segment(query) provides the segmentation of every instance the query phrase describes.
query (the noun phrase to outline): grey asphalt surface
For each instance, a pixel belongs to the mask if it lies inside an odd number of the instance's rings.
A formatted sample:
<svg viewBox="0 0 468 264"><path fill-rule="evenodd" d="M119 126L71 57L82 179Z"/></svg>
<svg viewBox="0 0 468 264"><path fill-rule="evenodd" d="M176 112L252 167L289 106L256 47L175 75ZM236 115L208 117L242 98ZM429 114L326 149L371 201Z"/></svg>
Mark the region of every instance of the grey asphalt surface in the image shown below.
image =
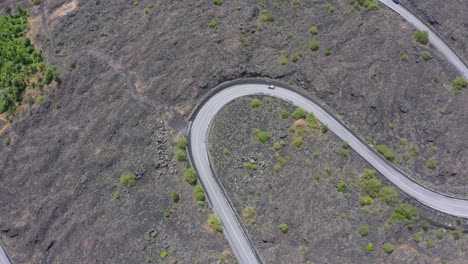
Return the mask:
<svg viewBox="0 0 468 264"><path fill-rule="evenodd" d="M3 247L4 246L0 244L0 264L10 264L10 262L8 256L7 256L5 251Z"/></svg>
<svg viewBox="0 0 468 264"><path fill-rule="evenodd" d="M429 35L429 42L445 56L446 58L456 69L464 78L468 79L468 69L466 65L446 43L432 30L403 6L399 4L395 4L392 0L378 0L383 4L396 12L400 15L405 19L417 29L420 30L427 31ZM461 9L460 12L464 12Z"/></svg>
<svg viewBox="0 0 468 264"><path fill-rule="evenodd" d="M408 178L394 166L374 151L343 125L321 107L307 98L289 89L278 87L269 90L267 84L238 84L220 91L211 97L202 107L197 114L191 125L190 136L193 165L197 171L199 179L203 184L212 204L213 210L220 218L224 227L223 231L232 247L240 263L259 263L255 252L244 233L240 224L216 180L211 168L208 153L207 145L210 125L218 111L225 105L236 98L249 95L257 95L261 94L276 97L288 101L314 115L334 133L344 141L348 142L351 147L372 166L403 192L422 203L436 210L458 217L468 218L468 200L461 199L445 196L425 188Z"/></svg>

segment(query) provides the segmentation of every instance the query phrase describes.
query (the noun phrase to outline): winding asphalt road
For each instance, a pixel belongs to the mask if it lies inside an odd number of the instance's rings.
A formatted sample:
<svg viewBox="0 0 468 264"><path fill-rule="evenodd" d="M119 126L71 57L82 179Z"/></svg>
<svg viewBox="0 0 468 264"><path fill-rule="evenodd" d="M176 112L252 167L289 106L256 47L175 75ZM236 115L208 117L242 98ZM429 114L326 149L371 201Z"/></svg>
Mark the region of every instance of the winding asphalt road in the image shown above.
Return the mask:
<svg viewBox="0 0 468 264"><path fill-rule="evenodd" d="M427 189L413 181L392 164L387 161L372 149L349 129L315 102L289 89L278 86L274 89L268 89L268 84L253 84L238 84L224 89L215 94L199 108L190 126L189 135L190 142L189 147L192 165L197 170L199 179L208 195L214 211L221 219L224 229L224 233L240 263L261 263L259 257L246 235L226 195L215 177L210 164L208 153L208 137L210 125L216 114L224 105L237 98L242 96L263 94L279 98L287 101L312 113L333 132L344 141L348 142L351 147L372 166L402 191L411 197L425 205L434 209L451 215L468 219L468 200L451 197ZM429 32L429 42L441 52L463 77L468 78L468 69L464 63L448 45L434 32L415 16L402 6L396 4L391 0L378 0L398 13L412 24L415 28Z"/></svg>

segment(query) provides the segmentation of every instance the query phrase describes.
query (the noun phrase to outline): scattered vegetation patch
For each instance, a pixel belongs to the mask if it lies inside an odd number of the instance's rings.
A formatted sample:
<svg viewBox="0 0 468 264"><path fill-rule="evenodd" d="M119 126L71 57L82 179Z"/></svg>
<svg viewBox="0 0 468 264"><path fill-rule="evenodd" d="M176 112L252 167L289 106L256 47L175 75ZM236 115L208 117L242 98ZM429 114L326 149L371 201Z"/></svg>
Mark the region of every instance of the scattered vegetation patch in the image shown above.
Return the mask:
<svg viewBox="0 0 468 264"><path fill-rule="evenodd" d="M193 190L194 196L197 202L204 202L206 198L203 189L200 185L196 185Z"/></svg>
<svg viewBox="0 0 468 264"><path fill-rule="evenodd" d="M385 243L383 246L384 251L389 254L393 252L394 251L394 247L393 244L389 243Z"/></svg>
<svg viewBox="0 0 468 264"><path fill-rule="evenodd" d="M187 139L184 137L179 137L177 140L177 147L180 149L185 149L187 145Z"/></svg>
<svg viewBox="0 0 468 264"><path fill-rule="evenodd" d="M397 191L394 187L388 186L384 186L386 187L382 187L379 191L379 199L388 205L393 206L397 204L399 195Z"/></svg>
<svg viewBox="0 0 468 264"><path fill-rule="evenodd" d="M315 51L317 51L319 48L319 41L317 40L312 40L309 42L309 46L310 50Z"/></svg>
<svg viewBox="0 0 468 264"><path fill-rule="evenodd" d="M254 207L250 206L248 206L244 208L242 215L244 219L244 221L251 224L255 224L256 221L255 216L256 215Z"/></svg>
<svg viewBox="0 0 468 264"><path fill-rule="evenodd" d="M358 232L362 237L363 235L363 237L368 235L369 231L368 228L368 226L360 226L358 230Z"/></svg>
<svg viewBox="0 0 468 264"><path fill-rule="evenodd" d="M282 119L287 119L289 116L289 112L285 110L282 110L280 113L281 120Z"/></svg>
<svg viewBox="0 0 468 264"><path fill-rule="evenodd" d="M197 180L196 173L194 169L193 168L189 168L184 171L184 177L187 182L193 185L196 184Z"/></svg>
<svg viewBox="0 0 468 264"><path fill-rule="evenodd" d="M283 223L279 225L279 230L283 233L287 233L289 229L288 225L284 223Z"/></svg>
<svg viewBox="0 0 468 264"><path fill-rule="evenodd" d="M418 231L420 232L416 232L413 236L413 241L417 243L419 243L422 239L424 234L423 231Z"/></svg>
<svg viewBox="0 0 468 264"><path fill-rule="evenodd" d="M414 37L417 42L422 44L425 45L429 42L429 36L427 31L423 31L419 30L415 33Z"/></svg>
<svg viewBox="0 0 468 264"><path fill-rule="evenodd" d="M265 22L272 22L274 21L274 17L271 12L270 12L267 10L261 10L260 15L260 21Z"/></svg>
<svg viewBox="0 0 468 264"><path fill-rule="evenodd" d="M431 53L427 51L423 51L421 54L421 58L425 61L427 61L431 59Z"/></svg>
<svg viewBox="0 0 468 264"><path fill-rule="evenodd" d="M218 6L222 5L223 1L224 0L213 0L213 4Z"/></svg>
<svg viewBox="0 0 468 264"><path fill-rule="evenodd" d="M329 48L325 49L325 53L324 51L325 56L330 56L332 53L331 48Z"/></svg>
<svg viewBox="0 0 468 264"><path fill-rule="evenodd" d="M428 160L426 166L427 164L427 168L431 169L435 169L437 166L437 161L433 159L429 159L431 160Z"/></svg>
<svg viewBox="0 0 468 264"><path fill-rule="evenodd" d="M309 31L311 35L317 35L318 33L318 28L315 26L311 26L313 27L310 27Z"/></svg>
<svg viewBox="0 0 468 264"><path fill-rule="evenodd" d="M384 144L379 145L375 146L375 149L387 159L388 161L392 162L392 163L396 161L396 156L394 152L386 145Z"/></svg>
<svg viewBox="0 0 468 264"><path fill-rule="evenodd" d="M210 214L208 217L208 224L212 229L213 231L218 232L222 232L223 228L222 227L221 222L218 216L214 214Z"/></svg>
<svg viewBox="0 0 468 264"><path fill-rule="evenodd" d="M342 193L346 192L347 187L345 182L341 182L339 183L338 183L336 187L339 192L344 192Z"/></svg>
<svg viewBox="0 0 468 264"><path fill-rule="evenodd" d="M251 106L255 108L259 107L261 104L261 103L260 99L256 98L255 98L251 100Z"/></svg>
<svg viewBox="0 0 468 264"><path fill-rule="evenodd" d="M186 155L185 151L179 149L179 150L176 151L176 160L179 161L186 161L187 159L187 153Z"/></svg>
<svg viewBox="0 0 468 264"><path fill-rule="evenodd" d="M368 10L375 10L379 9L379 5L377 1L378 0L351 0L351 5L352 5L357 9L365 8Z"/></svg>
<svg viewBox="0 0 468 264"><path fill-rule="evenodd" d="M397 206L394 211L391 215L389 219L390 222L395 221L402 221L406 223L407 224L414 224L419 218L419 213L416 208L415 208L411 205L407 203L402 203Z"/></svg>
<svg viewBox="0 0 468 264"><path fill-rule="evenodd" d="M122 174L120 178L120 184L124 187L134 187L136 184L136 177L133 173L129 172L125 172L127 173Z"/></svg>
<svg viewBox="0 0 468 264"><path fill-rule="evenodd" d="M402 60L400 61L407 62L409 60L409 56L407 54L403 54L400 59Z"/></svg>
<svg viewBox="0 0 468 264"><path fill-rule="evenodd" d="M217 22L215 20L211 20L213 21L210 21L209 26L211 28L217 28Z"/></svg>
<svg viewBox="0 0 468 264"><path fill-rule="evenodd" d="M172 191L170 194L170 196L174 203L175 201L175 203L179 202L180 198L178 192L176 191Z"/></svg>
<svg viewBox="0 0 468 264"><path fill-rule="evenodd" d="M305 118L306 117L306 113L304 109L300 108L296 108L296 109L291 115L291 117L295 120L297 120L301 118Z"/></svg>
<svg viewBox="0 0 468 264"><path fill-rule="evenodd" d="M271 136L269 132L260 130L261 129L254 129L254 133L256 134L257 138L261 143L265 143L270 140Z"/></svg>
<svg viewBox="0 0 468 264"><path fill-rule="evenodd" d="M249 163L244 163L243 166L244 168L252 170L256 170L257 169L257 165L253 163L247 162Z"/></svg>
<svg viewBox="0 0 468 264"><path fill-rule="evenodd" d="M335 8L332 4L328 3L324 5L326 6L325 7L329 13L333 13L335 12Z"/></svg>
<svg viewBox="0 0 468 264"><path fill-rule="evenodd" d="M457 95L463 91L468 85L468 80L461 76L455 78L452 83L452 86L455 94Z"/></svg>

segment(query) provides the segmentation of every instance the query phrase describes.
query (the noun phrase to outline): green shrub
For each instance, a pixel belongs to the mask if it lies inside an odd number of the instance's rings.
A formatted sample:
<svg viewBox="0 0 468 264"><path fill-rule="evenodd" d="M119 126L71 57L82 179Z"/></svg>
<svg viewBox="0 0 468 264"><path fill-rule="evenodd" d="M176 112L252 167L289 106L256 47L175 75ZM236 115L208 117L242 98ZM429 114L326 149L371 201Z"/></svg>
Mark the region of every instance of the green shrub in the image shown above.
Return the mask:
<svg viewBox="0 0 468 264"><path fill-rule="evenodd" d="M257 98L253 99L251 101L251 106L255 108L259 107L261 105L261 101Z"/></svg>
<svg viewBox="0 0 468 264"><path fill-rule="evenodd" d="M368 10L375 10L379 9L379 5L377 1L378 0L351 0L351 4L357 9L359 9L362 7L366 8Z"/></svg>
<svg viewBox="0 0 468 264"><path fill-rule="evenodd" d="M312 153L312 155L314 158L318 158L320 154L318 151L316 151Z"/></svg>
<svg viewBox="0 0 468 264"><path fill-rule="evenodd" d="M151 257L146 257L145 260L146 263L151 263L152 261Z"/></svg>
<svg viewBox="0 0 468 264"><path fill-rule="evenodd" d="M194 194L194 198L195 196L196 201L205 201L205 198L206 200L205 194L201 186L200 185L196 185L194 188L193 192Z"/></svg>
<svg viewBox="0 0 468 264"><path fill-rule="evenodd" d="M282 65L286 65L288 61L288 59L286 57L282 56L281 56L279 60L279 63Z"/></svg>
<svg viewBox="0 0 468 264"><path fill-rule="evenodd" d="M389 161L393 163L394 162L396 161L396 156L394 152L386 145L383 144L375 146L375 149L381 154Z"/></svg>
<svg viewBox="0 0 468 264"><path fill-rule="evenodd" d="M407 139L405 138L401 138L398 140L398 144L402 146L408 145L407 144Z"/></svg>
<svg viewBox="0 0 468 264"><path fill-rule="evenodd" d="M138 1L134 1L133 4L133 6L138 6L139 4L139 2Z"/></svg>
<svg viewBox="0 0 468 264"><path fill-rule="evenodd" d="M229 150L226 148L224 148L223 153L224 155L228 155L229 154Z"/></svg>
<svg viewBox="0 0 468 264"><path fill-rule="evenodd" d="M463 234L463 230L462 228L458 228L456 229L451 233L454 240L460 240Z"/></svg>
<svg viewBox="0 0 468 264"><path fill-rule="evenodd" d="M349 143L345 141L342 141L341 143L341 147L344 149L348 149L349 147Z"/></svg>
<svg viewBox="0 0 468 264"><path fill-rule="evenodd" d="M363 197L360 199L360 203L362 206L371 205L373 201L373 199L371 197L367 196L368 197Z"/></svg>
<svg viewBox="0 0 468 264"><path fill-rule="evenodd" d="M369 232L368 227L369 226L361 226L358 228L358 232L362 237L363 235L363 237L368 235Z"/></svg>
<svg viewBox="0 0 468 264"><path fill-rule="evenodd" d="M397 206L394 211L389 218L390 222L395 221L402 221L408 224L414 224L419 218L419 213L416 208L415 208L411 205L407 203L402 203Z"/></svg>
<svg viewBox="0 0 468 264"><path fill-rule="evenodd" d="M187 182L193 185L195 185L197 181L197 175L194 169L190 168L189 168L184 171L184 177Z"/></svg>
<svg viewBox="0 0 468 264"><path fill-rule="evenodd" d="M281 119L287 119L289 116L289 112L285 110L282 110L280 114Z"/></svg>
<svg viewBox="0 0 468 264"><path fill-rule="evenodd" d="M320 128L320 124L319 122L313 113L309 113L307 116L307 125L312 128L316 128L316 129Z"/></svg>
<svg viewBox="0 0 468 264"><path fill-rule="evenodd" d="M256 132L255 130L255 133L257 137L257 138L261 143L265 143L270 140L271 137L269 133L266 131L257 130Z"/></svg>
<svg viewBox="0 0 468 264"><path fill-rule="evenodd" d="M421 58L425 61L427 61L431 59L431 53L427 51L423 51L421 54Z"/></svg>
<svg viewBox="0 0 468 264"><path fill-rule="evenodd" d="M185 151L179 149L179 150L176 151L176 160L179 161L185 161L187 160L187 156L185 152Z"/></svg>
<svg viewBox="0 0 468 264"><path fill-rule="evenodd" d="M300 108L296 108L296 109L291 115L291 117L295 120L297 120L301 118L305 118L306 117L306 113L304 109Z"/></svg>
<svg viewBox="0 0 468 264"><path fill-rule="evenodd" d="M251 224L255 224L256 220L255 219L255 215L256 215L254 207L248 206L244 208L242 215L245 221Z"/></svg>
<svg viewBox="0 0 468 264"><path fill-rule="evenodd" d="M438 239L442 239L444 237L445 233L445 229L441 228L440 228L436 230L435 234Z"/></svg>
<svg viewBox="0 0 468 264"><path fill-rule="evenodd" d="M211 20L213 21L210 21L209 26L211 28L217 28L217 22L215 20Z"/></svg>
<svg viewBox="0 0 468 264"><path fill-rule="evenodd" d="M309 48L313 51L317 51L319 48L319 41L317 40L313 40L309 42Z"/></svg>
<svg viewBox="0 0 468 264"><path fill-rule="evenodd" d="M3 140L3 145L5 146L9 146L10 142L10 138L9 137L5 137Z"/></svg>
<svg viewBox="0 0 468 264"><path fill-rule="evenodd" d="M426 166L427 164L427 168L431 169L435 169L437 166L437 161L432 159L430 159L429 161L428 159Z"/></svg>
<svg viewBox="0 0 468 264"><path fill-rule="evenodd" d="M407 54L403 54L401 57L401 61L406 62L409 60L409 56Z"/></svg>
<svg viewBox="0 0 468 264"><path fill-rule="evenodd" d="M41 0L32 0L32 3L36 6L40 5L41 4Z"/></svg>
<svg viewBox="0 0 468 264"><path fill-rule="evenodd" d="M383 187L379 190L379 199L388 205L392 206L397 204L399 195L397 191L394 187L389 186Z"/></svg>
<svg viewBox="0 0 468 264"><path fill-rule="evenodd" d="M334 13L335 11L335 7L329 3L328 2L325 6L325 7L329 13Z"/></svg>
<svg viewBox="0 0 468 264"><path fill-rule="evenodd" d="M389 243L385 243L383 246L384 251L389 254L393 252L394 251L394 247L393 244Z"/></svg>
<svg viewBox="0 0 468 264"><path fill-rule="evenodd" d="M332 54L331 48L327 48L327 50L326 48L324 53L327 57L328 56Z"/></svg>
<svg viewBox="0 0 468 264"><path fill-rule="evenodd" d="M373 176L368 178L364 177L361 178L361 186L364 191L371 197L374 198L378 197L380 190L383 186L380 180L379 180Z"/></svg>
<svg viewBox="0 0 468 264"><path fill-rule="evenodd" d="M260 15L260 20L263 22L273 22L274 20L274 18L272 14L267 10L261 10Z"/></svg>
<svg viewBox="0 0 468 264"><path fill-rule="evenodd" d="M291 59L291 61L295 63L296 62L300 59L299 58L297 55L294 55Z"/></svg>
<svg viewBox="0 0 468 264"><path fill-rule="evenodd" d="M315 35L319 34L318 33L318 28L315 26L311 26L309 30L310 34Z"/></svg>
<svg viewBox="0 0 468 264"><path fill-rule="evenodd" d="M328 132L329 129L328 128L326 125L323 124L319 127L321 128L321 132L324 134Z"/></svg>
<svg viewBox="0 0 468 264"><path fill-rule="evenodd" d="M455 94L457 95L463 91L468 85L468 80L462 77L463 76L458 76L460 77L455 78L452 83L452 86Z"/></svg>
<svg viewBox="0 0 468 264"><path fill-rule="evenodd" d="M304 140L303 136L298 136L293 139L293 144L296 148L300 148L301 147L303 143L303 138Z"/></svg>
<svg viewBox="0 0 468 264"><path fill-rule="evenodd" d="M248 169L255 170L257 169L257 165L249 162L248 163L244 163L243 166L244 168Z"/></svg>
<svg viewBox="0 0 468 264"><path fill-rule="evenodd" d="M129 172L125 172L127 173L122 174L120 178L120 184L124 187L134 187L136 184L136 177L133 173Z"/></svg>
<svg viewBox="0 0 468 264"><path fill-rule="evenodd" d="M283 223L279 225L279 230L283 233L287 233L289 229L288 225L284 223Z"/></svg>
<svg viewBox="0 0 468 264"><path fill-rule="evenodd" d="M187 139L184 137L179 137L177 140L177 147L180 149L185 149L187 145Z"/></svg>
<svg viewBox="0 0 468 264"><path fill-rule="evenodd" d="M414 36L414 37L417 42L422 44L425 45L429 42L429 38L428 33L427 31L423 31L417 30Z"/></svg>
<svg viewBox="0 0 468 264"><path fill-rule="evenodd" d="M419 243L422 239L424 234L423 231L418 231L420 232L416 232L413 236L413 238L414 242Z"/></svg>
<svg viewBox="0 0 468 264"><path fill-rule="evenodd" d="M164 250L160 253L160 257L164 259L168 256L168 254L166 250Z"/></svg>
<svg viewBox="0 0 468 264"><path fill-rule="evenodd" d="M340 151L340 155L344 157L348 157L349 153L350 152L346 149L341 149Z"/></svg>
<svg viewBox="0 0 468 264"><path fill-rule="evenodd" d="M213 0L213 4L218 6L222 5L223 1L221 0Z"/></svg>
<svg viewBox="0 0 468 264"><path fill-rule="evenodd" d="M371 252L373 251L373 244L372 243L368 243L366 246L366 251L370 253Z"/></svg>
<svg viewBox="0 0 468 264"><path fill-rule="evenodd" d="M218 232L222 232L223 228L221 224L221 222L218 216L214 214L210 214L208 217L208 225L214 230L212 231Z"/></svg>
<svg viewBox="0 0 468 264"><path fill-rule="evenodd" d="M170 194L171 199L175 202L177 202L175 203L179 202L179 198L180 199L178 192L177 194L177 191L172 191Z"/></svg>
<svg viewBox="0 0 468 264"><path fill-rule="evenodd" d="M434 240L433 239L429 239L428 241L427 239L426 245L428 248L432 248L434 245Z"/></svg>
<svg viewBox="0 0 468 264"><path fill-rule="evenodd" d="M274 144L273 149L277 151L281 149L286 143L284 140L280 140L282 141L276 142Z"/></svg>
<svg viewBox="0 0 468 264"><path fill-rule="evenodd" d="M120 199L121 195L119 191L115 191L114 193L113 191L113 198L116 199Z"/></svg>
<svg viewBox="0 0 468 264"><path fill-rule="evenodd" d="M339 192L346 192L347 187L345 182L340 182L336 187Z"/></svg>

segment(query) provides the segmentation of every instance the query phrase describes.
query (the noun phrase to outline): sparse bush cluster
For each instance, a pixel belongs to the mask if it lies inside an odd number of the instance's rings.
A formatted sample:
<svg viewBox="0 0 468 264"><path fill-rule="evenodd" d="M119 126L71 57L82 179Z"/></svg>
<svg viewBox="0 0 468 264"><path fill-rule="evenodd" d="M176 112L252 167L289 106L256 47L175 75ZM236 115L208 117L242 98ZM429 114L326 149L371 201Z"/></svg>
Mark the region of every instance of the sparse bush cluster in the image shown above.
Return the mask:
<svg viewBox="0 0 468 264"><path fill-rule="evenodd" d="M397 204L399 195L397 191L394 187L388 186L384 186L381 181L376 178L376 171L369 169L365 169L363 174L361 178L361 188L371 197L366 197L360 200L361 205L368 205L372 203L372 198L379 198L380 200L388 205L392 206Z"/></svg>
<svg viewBox="0 0 468 264"><path fill-rule="evenodd" d="M463 91L468 85L468 80L461 76L455 78L452 83L452 86L455 94L457 95Z"/></svg>
<svg viewBox="0 0 468 264"><path fill-rule="evenodd" d="M375 149L381 154L389 161L393 163L396 161L396 155L387 145L383 144L375 146Z"/></svg>
<svg viewBox="0 0 468 264"><path fill-rule="evenodd" d="M187 182L193 185L195 185L197 181L197 175L194 169L190 168L189 168L184 171L184 177Z"/></svg>
<svg viewBox="0 0 468 264"><path fill-rule="evenodd" d="M423 31L419 30L415 33L414 37L417 42L422 44L425 45L429 42L429 36L427 31Z"/></svg>
<svg viewBox="0 0 468 264"><path fill-rule="evenodd" d="M351 5L353 5L356 9L360 9L362 7L367 9L368 10L375 10L379 9L379 5L377 1L378 0L351 0Z"/></svg>
<svg viewBox="0 0 468 264"><path fill-rule="evenodd" d="M125 172L127 173L122 174L120 178L120 182L123 187L134 187L136 184L136 177L133 173L129 172Z"/></svg>
<svg viewBox="0 0 468 264"><path fill-rule="evenodd" d="M394 211L391 215L389 219L390 222L395 221L402 221L406 223L407 225L411 225L415 223L419 218L419 214L418 210L411 205L407 203L402 203L397 206Z"/></svg>
<svg viewBox="0 0 468 264"><path fill-rule="evenodd" d="M214 214L210 214L208 217L208 225L214 230L212 231L218 232L222 232L223 230L223 226L222 228L221 222L218 216Z"/></svg>

